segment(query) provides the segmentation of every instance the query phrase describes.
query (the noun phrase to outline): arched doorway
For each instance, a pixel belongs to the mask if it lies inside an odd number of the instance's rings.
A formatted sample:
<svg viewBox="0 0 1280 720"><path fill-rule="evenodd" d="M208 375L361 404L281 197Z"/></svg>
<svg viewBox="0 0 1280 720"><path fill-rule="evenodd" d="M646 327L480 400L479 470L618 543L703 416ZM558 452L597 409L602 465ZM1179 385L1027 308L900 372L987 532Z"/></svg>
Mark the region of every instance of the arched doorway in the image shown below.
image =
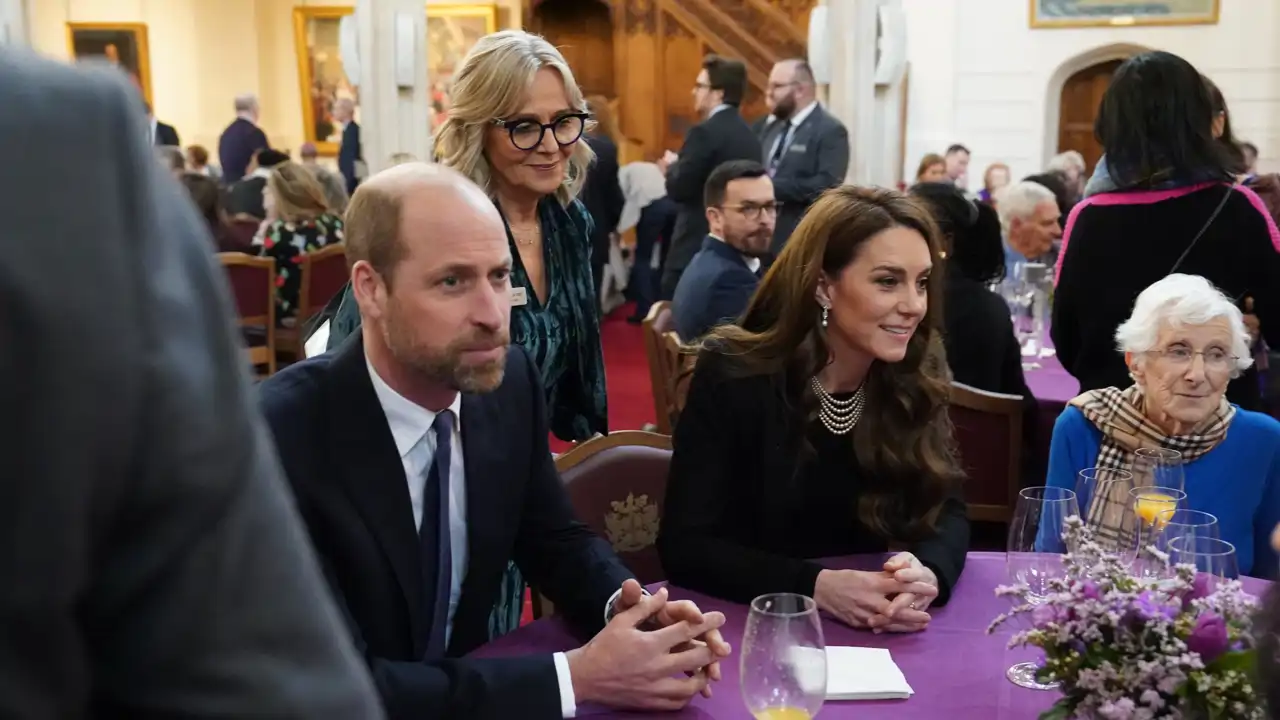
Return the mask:
<svg viewBox="0 0 1280 720"><path fill-rule="evenodd" d="M1103 62L1080 70L1067 79L1061 91L1059 129L1057 152L1075 150L1082 154L1088 168L1091 172L1104 151L1095 136L1094 127L1098 107L1114 73L1123 61L1118 59Z"/></svg>
<svg viewBox="0 0 1280 720"><path fill-rule="evenodd" d="M1151 50L1144 46L1128 43L1117 43L1094 48L1073 56L1062 62L1050 76L1046 89L1043 144L1044 162L1058 152L1075 149L1084 155L1091 171L1101 153L1093 137L1093 124L1099 102L1116 67L1130 57Z"/></svg>
<svg viewBox="0 0 1280 720"><path fill-rule="evenodd" d="M615 97L613 35L612 20L609 7L599 0L542 0L533 10L530 30L547 38L565 57L584 95L599 94L611 99Z"/></svg>

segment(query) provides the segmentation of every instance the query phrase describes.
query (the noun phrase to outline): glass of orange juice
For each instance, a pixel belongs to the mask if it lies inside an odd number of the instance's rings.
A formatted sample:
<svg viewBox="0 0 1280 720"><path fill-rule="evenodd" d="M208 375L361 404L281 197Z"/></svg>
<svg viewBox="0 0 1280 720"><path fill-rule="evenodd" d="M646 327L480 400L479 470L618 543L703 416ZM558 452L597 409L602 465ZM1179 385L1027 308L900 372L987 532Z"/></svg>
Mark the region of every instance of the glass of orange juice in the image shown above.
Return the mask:
<svg viewBox="0 0 1280 720"><path fill-rule="evenodd" d="M821 622L815 601L808 596L786 593L762 595L752 601L740 655L740 678L742 695L748 710L756 720L809 720L817 715L826 698L827 674L826 650Z"/></svg>
<svg viewBox="0 0 1280 720"><path fill-rule="evenodd" d="M1171 512L1183 508L1187 496L1183 491L1162 487L1138 487L1130 490L1129 504L1125 512L1130 519L1125 525L1133 529L1130 561L1136 564L1135 571L1142 574L1148 556L1144 549L1155 545L1162 532Z"/></svg>

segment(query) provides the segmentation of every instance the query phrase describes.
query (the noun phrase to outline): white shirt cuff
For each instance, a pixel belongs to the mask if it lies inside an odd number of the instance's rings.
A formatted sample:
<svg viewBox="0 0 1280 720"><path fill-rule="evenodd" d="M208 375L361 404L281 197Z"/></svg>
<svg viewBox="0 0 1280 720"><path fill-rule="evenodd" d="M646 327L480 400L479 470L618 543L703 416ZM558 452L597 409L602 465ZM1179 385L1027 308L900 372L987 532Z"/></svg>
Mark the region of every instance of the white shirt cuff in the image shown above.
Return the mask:
<svg viewBox="0 0 1280 720"><path fill-rule="evenodd" d="M560 651L554 654L553 658L558 682L562 713L562 717L567 719L576 717L576 700L573 688L572 680L566 654Z"/></svg>

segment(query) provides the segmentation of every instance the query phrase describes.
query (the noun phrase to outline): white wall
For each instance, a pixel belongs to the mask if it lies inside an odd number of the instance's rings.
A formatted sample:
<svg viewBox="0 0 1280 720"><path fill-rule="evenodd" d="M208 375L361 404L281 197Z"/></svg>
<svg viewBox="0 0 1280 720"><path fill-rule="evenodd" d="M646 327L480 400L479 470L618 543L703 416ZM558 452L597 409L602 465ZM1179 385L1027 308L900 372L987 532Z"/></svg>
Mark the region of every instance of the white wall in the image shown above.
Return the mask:
<svg viewBox="0 0 1280 720"><path fill-rule="evenodd" d="M1235 134L1260 146L1262 170L1280 171L1280 2L1247 0L1223 1L1218 25L1051 29L1030 29L1027 0L962 0L934 0L902 0L908 19L910 72L908 124L905 176L911 178L922 155L941 151L951 143L962 142L973 150L969 176L970 189L980 186L982 170L991 162L1002 161L1010 165L1015 179L1038 171L1056 150L1058 102L1062 82L1075 70L1093 63L1080 58L1110 46L1133 46L1170 51L1185 58L1217 83L1227 99Z"/></svg>

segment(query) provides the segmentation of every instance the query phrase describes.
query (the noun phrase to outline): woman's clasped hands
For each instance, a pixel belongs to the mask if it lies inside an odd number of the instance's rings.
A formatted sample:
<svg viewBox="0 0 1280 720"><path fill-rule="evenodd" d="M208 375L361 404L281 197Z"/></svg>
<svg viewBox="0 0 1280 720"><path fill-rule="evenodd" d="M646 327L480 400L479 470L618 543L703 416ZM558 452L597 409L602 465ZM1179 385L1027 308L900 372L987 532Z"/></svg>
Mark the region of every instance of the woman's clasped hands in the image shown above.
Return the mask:
<svg viewBox="0 0 1280 720"><path fill-rule="evenodd" d="M926 628L931 618L927 610L938 594L938 581L934 573L913 555L905 552L890 558L879 572L848 570L824 570L819 574L815 587L815 601L820 609L852 627L872 629L876 633L887 632L904 633L917 632Z"/></svg>

